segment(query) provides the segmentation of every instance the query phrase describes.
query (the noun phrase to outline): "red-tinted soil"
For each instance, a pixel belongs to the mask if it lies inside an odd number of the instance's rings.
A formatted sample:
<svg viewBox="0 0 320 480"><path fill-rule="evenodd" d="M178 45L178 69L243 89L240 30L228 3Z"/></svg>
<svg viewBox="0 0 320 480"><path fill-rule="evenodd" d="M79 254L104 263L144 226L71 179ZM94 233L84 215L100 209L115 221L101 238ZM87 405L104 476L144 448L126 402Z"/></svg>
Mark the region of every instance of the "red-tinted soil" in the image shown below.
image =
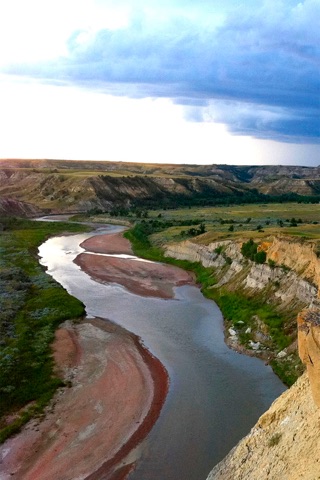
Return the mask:
<svg viewBox="0 0 320 480"><path fill-rule="evenodd" d="M131 292L139 295L163 298L173 298L173 287L195 283L191 274L177 267L153 262L138 261L133 259L126 259L109 256L102 256L83 253L76 258L75 262L96 281L121 284ZM123 245L124 253L132 253L126 245L127 240L123 238L121 234L115 234L111 235L100 235L91 238L82 243L82 247L89 251L107 254L115 253L119 245Z"/></svg>
<svg viewBox="0 0 320 480"><path fill-rule="evenodd" d="M51 408L43 421L36 420L28 424L21 433L5 442L0 448L0 480L14 479L23 480L71 480L76 478L122 480L135 465L126 463L125 457L146 435L158 417L167 393L168 385L167 374L161 363L142 347L137 338L123 329L103 320L96 320L75 325L67 324L57 332L54 350L57 367L72 384L71 388L66 388L57 395Z"/></svg>

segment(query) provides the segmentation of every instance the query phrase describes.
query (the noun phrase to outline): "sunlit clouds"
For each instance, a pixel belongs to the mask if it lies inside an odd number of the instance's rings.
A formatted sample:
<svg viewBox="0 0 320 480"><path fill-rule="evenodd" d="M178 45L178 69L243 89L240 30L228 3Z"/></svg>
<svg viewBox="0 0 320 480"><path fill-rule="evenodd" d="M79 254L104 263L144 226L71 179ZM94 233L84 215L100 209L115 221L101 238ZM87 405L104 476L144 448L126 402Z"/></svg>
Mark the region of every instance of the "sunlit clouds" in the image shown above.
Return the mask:
<svg viewBox="0 0 320 480"><path fill-rule="evenodd" d="M217 1L135 1L71 0L67 2L46 0L13 1L0 4L0 62L1 136L0 157L67 158L190 163L240 163L253 164L270 163L319 165L320 103L320 0L255 2Z"/></svg>

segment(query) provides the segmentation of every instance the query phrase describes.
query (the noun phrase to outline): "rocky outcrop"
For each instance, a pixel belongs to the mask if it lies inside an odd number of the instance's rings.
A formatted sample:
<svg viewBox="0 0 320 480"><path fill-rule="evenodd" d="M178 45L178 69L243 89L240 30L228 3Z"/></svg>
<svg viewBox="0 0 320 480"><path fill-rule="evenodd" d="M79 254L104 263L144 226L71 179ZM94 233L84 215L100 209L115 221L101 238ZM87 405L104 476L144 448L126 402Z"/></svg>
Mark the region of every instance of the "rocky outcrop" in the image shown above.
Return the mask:
<svg viewBox="0 0 320 480"><path fill-rule="evenodd" d="M320 478L320 434L320 306L319 297L320 275L320 262L316 253L316 246L313 242L299 241L277 237L261 244L260 248L266 251L269 263L257 264L241 257L241 241L225 241L215 242L205 245L189 241L167 246L165 254L177 258L200 262L207 267L214 267L219 282L213 287L236 288L250 296L266 292L266 299L286 311L303 308L298 317L298 345L299 355L307 370L287 392L280 396L260 419L251 431L228 455L224 460L214 467L207 480L255 480L259 479L278 480L315 480ZM256 314L251 320L251 325L244 333L252 335L248 345L257 352L261 344L268 345L270 339L268 328ZM289 358L289 352L296 350L296 341L286 349L276 353L276 359ZM230 335L228 343L233 347L237 337L237 329L233 327L228 329Z"/></svg>
<svg viewBox="0 0 320 480"><path fill-rule="evenodd" d="M310 381L311 389L314 401L319 408L320 406L320 310L318 309L303 310L298 316L298 341L299 355L302 361L306 365L308 376Z"/></svg>
<svg viewBox="0 0 320 480"><path fill-rule="evenodd" d="M320 306L318 295L320 283L320 261L315 252L315 247L313 243L292 242L281 238L275 238L271 241L264 243L263 247L267 249L267 260L271 260L271 267L268 263L260 264L249 261L242 256L241 249L242 241L233 241L229 240L213 242L207 245L196 243L188 240L180 243L167 245L165 252L167 256L201 263L205 267L214 267L218 282L216 287L220 287L237 278L237 286L252 293L268 289L268 300L285 308L289 305L298 309L311 306ZM242 279L238 274L243 271Z"/></svg>
<svg viewBox="0 0 320 480"><path fill-rule="evenodd" d="M223 267L226 263L225 259L215 251L215 248L219 248L221 246L226 246L231 242L216 242L208 246L197 244L191 241L187 240L179 243L171 244L167 245L165 251L165 255L172 258L187 260L191 262L200 262L205 267L214 267L219 268Z"/></svg>
<svg viewBox="0 0 320 480"><path fill-rule="evenodd" d="M314 242L308 241L288 239L281 237L274 237L272 243L268 249L267 254L268 258L276 262L276 264L283 265L297 273L300 277L314 284L319 288L320 284L320 260L316 253L316 245Z"/></svg>
<svg viewBox="0 0 320 480"><path fill-rule="evenodd" d="M320 462L319 458L320 444L319 430L320 424L320 411L312 399L308 376L304 374L292 387L278 398L260 419L248 435L240 441L238 445L232 450L224 460L214 467L207 480L291 480L315 480L320 478Z"/></svg>
<svg viewBox="0 0 320 480"><path fill-rule="evenodd" d="M40 216L44 212L34 205L11 198L1 197L0 200L0 216L12 216L27 217L31 217Z"/></svg>

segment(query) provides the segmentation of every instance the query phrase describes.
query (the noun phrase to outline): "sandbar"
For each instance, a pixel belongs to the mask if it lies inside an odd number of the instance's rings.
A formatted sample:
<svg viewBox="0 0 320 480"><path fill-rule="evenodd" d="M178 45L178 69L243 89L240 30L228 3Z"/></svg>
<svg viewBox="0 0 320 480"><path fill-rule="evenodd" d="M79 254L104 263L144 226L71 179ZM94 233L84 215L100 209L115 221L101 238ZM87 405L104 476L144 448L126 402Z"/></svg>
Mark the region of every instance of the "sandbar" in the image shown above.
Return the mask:
<svg viewBox="0 0 320 480"><path fill-rule="evenodd" d="M189 272L177 267L156 262L148 262L132 259L119 258L115 256L106 256L96 255L89 253L82 253L76 258L75 263L79 266L95 280L104 283L118 283L134 294L169 299L174 297L174 287L194 284L193 276ZM119 234L109 234L92 237L81 244L81 246L90 252L106 254L113 254L119 245L123 242L124 252L121 248L121 253L132 254L130 243ZM126 242L128 242L130 249L126 247Z"/></svg>
<svg viewBox="0 0 320 480"><path fill-rule="evenodd" d="M126 456L147 434L160 414L168 389L168 376L162 364L146 349L141 345L137 337L124 329L103 319L84 320L77 324L66 322L56 333L56 337L53 347L57 369L70 386L61 389L55 397L43 420L36 419L28 423L19 434L7 440L0 448L0 480L16 479L21 480L72 480L76 478L92 480L124 480L134 467L134 460L126 460Z"/></svg>

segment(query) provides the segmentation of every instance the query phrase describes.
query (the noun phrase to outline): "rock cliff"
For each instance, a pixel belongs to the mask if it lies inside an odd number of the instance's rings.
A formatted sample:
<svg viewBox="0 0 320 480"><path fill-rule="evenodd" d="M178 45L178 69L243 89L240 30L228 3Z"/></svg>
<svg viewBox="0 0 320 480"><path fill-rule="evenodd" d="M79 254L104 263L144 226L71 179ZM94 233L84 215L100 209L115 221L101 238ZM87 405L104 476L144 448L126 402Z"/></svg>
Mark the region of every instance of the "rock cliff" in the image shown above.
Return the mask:
<svg viewBox="0 0 320 480"><path fill-rule="evenodd" d="M12 198L0 197L0 216L11 216L28 217L32 217L39 216L44 213L41 209L30 203L25 202L16 200Z"/></svg>
<svg viewBox="0 0 320 480"><path fill-rule="evenodd" d="M298 339L299 355L302 361L306 366L308 375L310 382L313 399L317 406L320 407L320 310L316 309L308 309L299 313L298 318Z"/></svg>
<svg viewBox="0 0 320 480"><path fill-rule="evenodd" d="M320 260L317 256L315 243L311 242L288 239L279 237L275 237L263 244L267 254L267 258L271 263L258 264L249 261L242 256L241 251L242 240L233 241L229 240L217 241L204 245L187 240L176 244L170 244L166 246L166 255L175 258L201 262L206 267L216 267L220 285L227 283L234 274L242 271L246 272L242 280L242 287L246 289L261 290L271 286L270 296L275 300L279 299L282 303L288 303L292 306L292 301L298 301L306 306L313 302L318 303L320 280Z"/></svg>
<svg viewBox="0 0 320 480"><path fill-rule="evenodd" d="M214 467L207 480L255 480L259 479L278 480L315 480L320 478L320 321L319 297L320 275L320 264L314 243L277 237L261 244L260 248L266 251L269 264L256 264L243 258L241 254L241 241L220 241L205 245L189 241L167 246L166 255L181 259L200 262L207 267L214 267L218 280L216 287L236 285L245 292L268 292L268 301L278 305L280 309L291 309L303 308L298 315L298 345L299 355L307 370L288 391L279 397L259 420L251 431L228 455L224 460ZM261 344L268 339L268 328L258 319L255 340L259 337ZM285 351L277 354L285 356L289 352ZM237 332L229 329L233 335ZM294 342L290 350L296 347Z"/></svg>
<svg viewBox="0 0 320 480"><path fill-rule="evenodd" d="M313 401L308 377L306 372L292 387L278 398L264 415L260 417L257 423L247 436L233 449L223 461L216 465L209 475L207 480L315 480L320 478L320 460L319 456L320 446L320 410Z"/></svg>

